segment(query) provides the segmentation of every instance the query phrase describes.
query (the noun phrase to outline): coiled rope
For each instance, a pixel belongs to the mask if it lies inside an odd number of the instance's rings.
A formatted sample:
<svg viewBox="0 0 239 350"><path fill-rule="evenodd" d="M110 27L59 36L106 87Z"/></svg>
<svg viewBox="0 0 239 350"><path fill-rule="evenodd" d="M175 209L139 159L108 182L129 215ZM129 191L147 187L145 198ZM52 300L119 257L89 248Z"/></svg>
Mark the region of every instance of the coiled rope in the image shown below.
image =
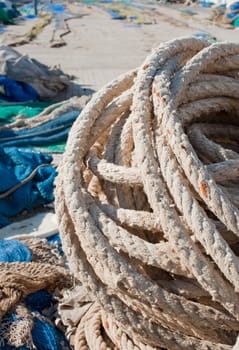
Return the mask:
<svg viewBox="0 0 239 350"><path fill-rule="evenodd" d="M57 181L56 196L56 208L64 250L75 276L82 282L94 304L88 311L88 316L82 318L76 332L75 349L185 349L189 350L204 349L230 350L236 341L239 325L239 261L238 257L239 227L238 137L239 133L239 45L228 43L213 44L194 38L182 38L162 44L149 55L139 69L123 75L100 90L90 101L72 127ZM104 344L98 339L100 335L109 339Z"/></svg>

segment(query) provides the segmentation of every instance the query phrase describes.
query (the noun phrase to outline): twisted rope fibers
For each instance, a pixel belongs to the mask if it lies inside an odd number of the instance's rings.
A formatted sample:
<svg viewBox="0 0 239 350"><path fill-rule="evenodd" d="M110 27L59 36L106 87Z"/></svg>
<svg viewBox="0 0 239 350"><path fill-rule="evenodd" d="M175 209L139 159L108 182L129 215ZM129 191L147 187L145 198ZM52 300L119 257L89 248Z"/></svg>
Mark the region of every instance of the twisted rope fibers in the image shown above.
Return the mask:
<svg viewBox="0 0 239 350"><path fill-rule="evenodd" d="M99 341L104 349L152 349L232 349L239 329L239 264L238 177L239 45L228 43L213 44L194 38L183 38L163 43L150 54L139 69L125 74L107 85L94 95L72 127L57 180L56 197L56 209L65 254L74 273L87 290L92 301L97 303L96 309L90 308L80 322L76 332L75 349L99 349ZM102 327L97 326L101 320L108 320ZM83 327L87 320L88 327Z"/></svg>

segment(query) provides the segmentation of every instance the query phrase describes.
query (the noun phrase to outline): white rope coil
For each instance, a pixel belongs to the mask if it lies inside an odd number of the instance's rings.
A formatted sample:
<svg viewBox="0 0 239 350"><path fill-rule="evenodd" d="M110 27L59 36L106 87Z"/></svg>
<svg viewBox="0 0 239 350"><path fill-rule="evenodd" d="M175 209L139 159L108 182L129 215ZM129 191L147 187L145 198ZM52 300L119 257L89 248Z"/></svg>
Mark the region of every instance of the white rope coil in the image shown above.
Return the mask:
<svg viewBox="0 0 239 350"><path fill-rule="evenodd" d="M239 52L239 44L219 43L211 45L194 37L165 42L152 52L138 70L130 72L110 83L94 95L73 126L69 138L57 181L56 198L56 208L64 250L74 273L87 289L92 300L96 300L108 317L116 322L122 335L127 337L136 349L231 349L236 340L239 327L239 248L239 191L238 172ZM92 343L86 343L86 349L99 349ZM116 348L123 349L121 342Z"/></svg>

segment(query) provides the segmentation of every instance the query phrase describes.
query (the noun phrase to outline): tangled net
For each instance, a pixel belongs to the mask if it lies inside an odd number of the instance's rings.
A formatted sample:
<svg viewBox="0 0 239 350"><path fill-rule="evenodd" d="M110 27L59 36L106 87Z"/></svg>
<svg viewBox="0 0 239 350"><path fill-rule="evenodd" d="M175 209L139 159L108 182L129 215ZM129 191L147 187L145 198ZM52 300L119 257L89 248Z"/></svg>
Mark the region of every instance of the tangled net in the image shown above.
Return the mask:
<svg viewBox="0 0 239 350"><path fill-rule="evenodd" d="M72 286L72 280L69 272L64 266L64 259L60 254L56 245L53 244L49 245L46 240L28 239L23 242L17 241L2 241L2 252L1 261L10 261L8 262L0 262L0 349L15 349L21 347L21 349L32 349L37 347L39 349L58 349L61 343L61 350L68 350L69 346L64 336L54 325L54 312L57 307L53 307L54 300L60 299L64 288L68 288Z"/></svg>
<svg viewBox="0 0 239 350"><path fill-rule="evenodd" d="M0 278L1 282L0 293L0 319L18 303L22 301L27 296L32 293L42 290L47 290L54 292L56 288L62 288L70 285L70 281L69 272L63 267L64 263L60 255L56 253L56 249L52 248L42 241L26 240L26 242L31 250L32 254L31 262L0 262Z"/></svg>
<svg viewBox="0 0 239 350"><path fill-rule="evenodd" d="M56 198L56 207L64 249L74 274L83 284L93 304L79 323L76 333L75 349L188 349L231 349L236 340L239 327L239 262L238 258L239 228L238 146L239 124L239 45L228 43L213 44L194 38L182 38L162 44L149 55L139 69L123 75L100 90L87 105L72 128L57 181Z"/></svg>
<svg viewBox="0 0 239 350"><path fill-rule="evenodd" d="M33 118L26 118L26 115L20 114L17 116L15 121L8 124L4 124L0 129L1 132L7 129L14 130L19 130L32 129L41 126L46 123L52 121L56 120L60 117L68 116L73 118L74 113L81 111L85 103L84 97L72 97L70 99L52 104L43 110L43 111Z"/></svg>

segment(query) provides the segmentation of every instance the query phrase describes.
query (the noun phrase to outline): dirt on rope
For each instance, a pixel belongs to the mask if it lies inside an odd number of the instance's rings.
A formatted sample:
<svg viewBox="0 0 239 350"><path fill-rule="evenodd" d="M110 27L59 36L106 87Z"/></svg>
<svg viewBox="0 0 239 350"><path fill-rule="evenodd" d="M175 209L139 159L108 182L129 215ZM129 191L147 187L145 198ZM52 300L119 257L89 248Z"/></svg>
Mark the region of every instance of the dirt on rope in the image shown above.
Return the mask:
<svg viewBox="0 0 239 350"><path fill-rule="evenodd" d="M72 127L57 180L56 195L56 208L64 250L72 270L86 289L91 306L86 309L76 328L74 339L74 349L138 349L174 349L190 350L205 349L222 350L233 349L239 328L239 249L239 192L238 188L239 148L239 45L228 43L211 44L197 38L183 38L164 43L152 52L139 69L123 75L100 90L87 105Z"/></svg>

